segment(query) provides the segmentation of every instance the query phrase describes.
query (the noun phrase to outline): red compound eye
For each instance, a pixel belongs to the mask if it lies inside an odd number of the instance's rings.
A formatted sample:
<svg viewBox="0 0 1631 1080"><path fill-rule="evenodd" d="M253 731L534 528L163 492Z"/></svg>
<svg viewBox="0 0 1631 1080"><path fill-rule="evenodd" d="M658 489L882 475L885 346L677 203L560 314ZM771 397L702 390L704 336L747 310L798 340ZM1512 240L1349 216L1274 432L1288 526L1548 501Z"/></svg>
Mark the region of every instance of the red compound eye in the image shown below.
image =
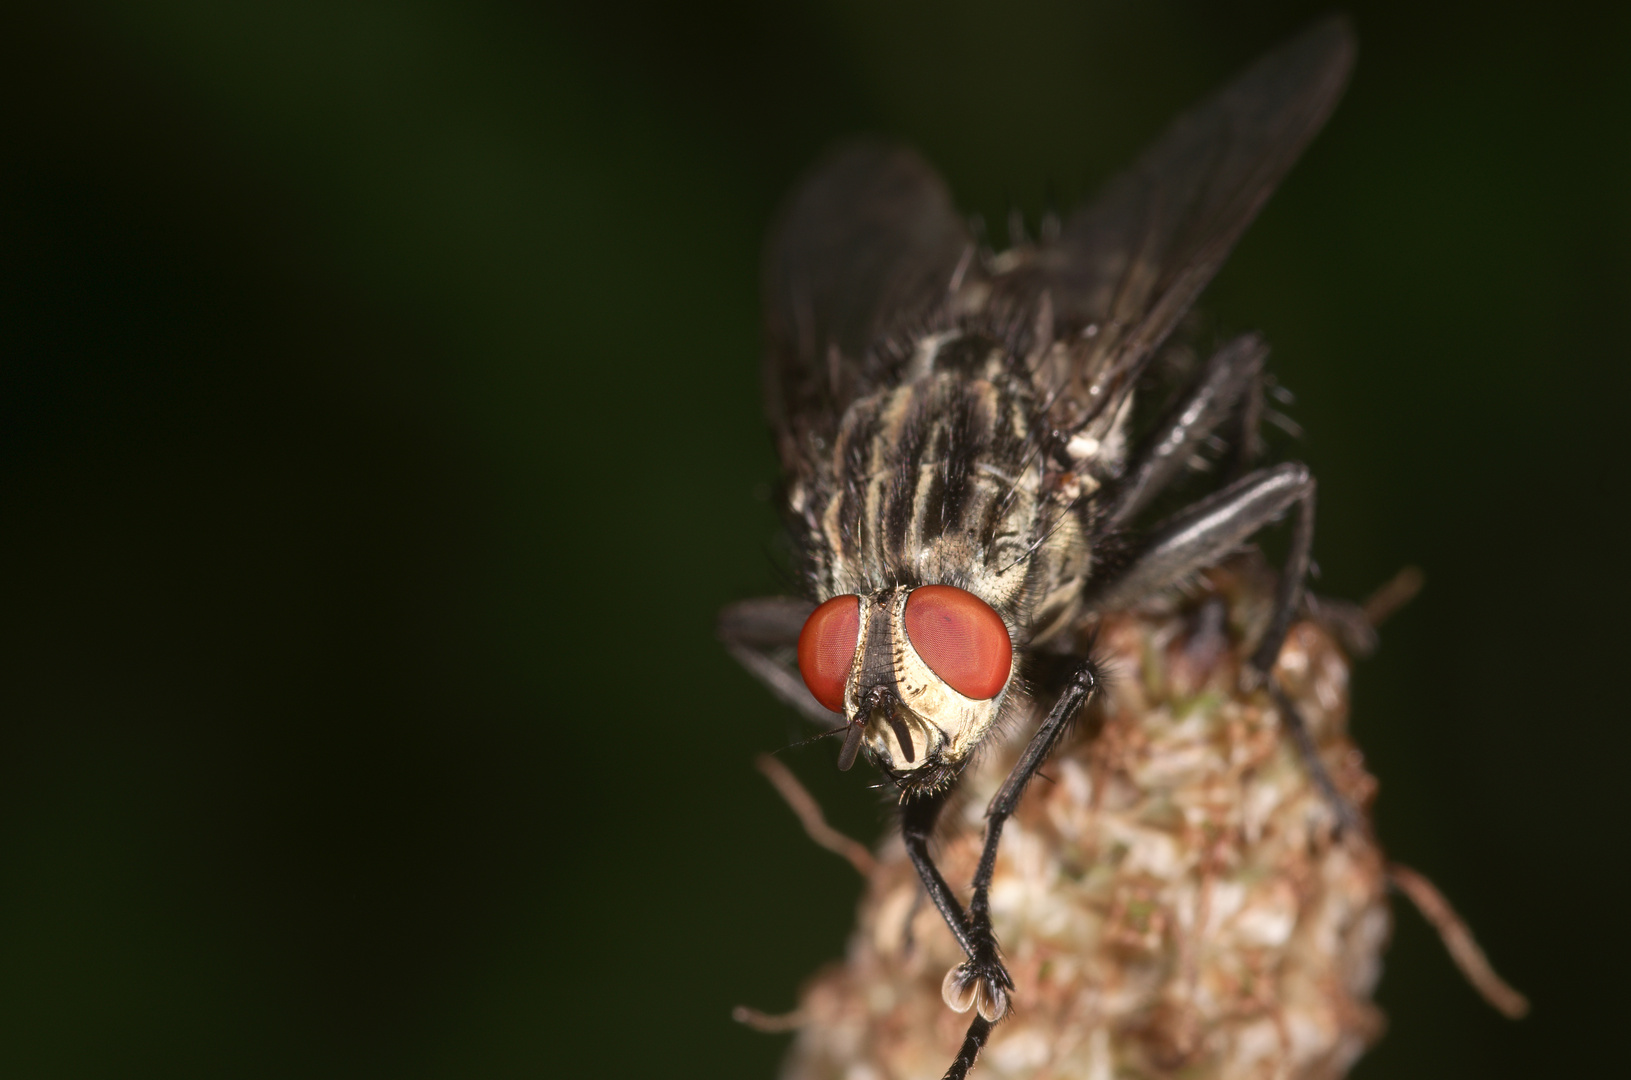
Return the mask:
<svg viewBox="0 0 1631 1080"><path fill-rule="evenodd" d="M932 585L915 589L908 598L904 614L905 627L910 641L925 663L946 683L965 697L984 700L994 697L1007 682L1012 664L1012 645L1002 618L987 604L967 591L947 585Z"/></svg>
<svg viewBox="0 0 1631 1080"><path fill-rule="evenodd" d="M844 693L859 642L859 597L851 594L835 597L820 605L808 618L800 634L798 645L798 663L803 680L817 701L831 711L842 712L844 708Z"/></svg>

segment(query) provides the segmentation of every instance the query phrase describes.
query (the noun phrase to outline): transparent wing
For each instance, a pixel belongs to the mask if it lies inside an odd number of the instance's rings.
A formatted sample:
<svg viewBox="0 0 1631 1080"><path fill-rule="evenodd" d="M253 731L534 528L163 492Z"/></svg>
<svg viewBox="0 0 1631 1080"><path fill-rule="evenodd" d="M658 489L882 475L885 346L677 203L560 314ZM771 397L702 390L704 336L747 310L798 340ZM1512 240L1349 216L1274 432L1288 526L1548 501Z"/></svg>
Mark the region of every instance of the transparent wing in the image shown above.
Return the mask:
<svg viewBox="0 0 1631 1080"><path fill-rule="evenodd" d="M911 150L885 144L865 143L846 147L823 163L793 195L765 253L764 290L769 343L765 375L768 408L785 464L791 467L811 430L830 429L850 400L885 375L875 348L897 329L917 324L947 300L960 267L967 268L973 255L972 240L941 178Z"/></svg>
<svg viewBox="0 0 1631 1080"><path fill-rule="evenodd" d="M1346 18L1325 20L1265 57L1193 111L1181 116L1132 168L1111 181L1097 200L1071 216L1057 240L999 270L991 284L993 310L1018 316L1039 310L1045 293L1054 315L1056 340L1071 337L1085 341L1054 412L1055 425L1066 430L1083 425L1117 400L1222 264L1231 248L1330 114L1345 87L1355 51L1354 37Z"/></svg>

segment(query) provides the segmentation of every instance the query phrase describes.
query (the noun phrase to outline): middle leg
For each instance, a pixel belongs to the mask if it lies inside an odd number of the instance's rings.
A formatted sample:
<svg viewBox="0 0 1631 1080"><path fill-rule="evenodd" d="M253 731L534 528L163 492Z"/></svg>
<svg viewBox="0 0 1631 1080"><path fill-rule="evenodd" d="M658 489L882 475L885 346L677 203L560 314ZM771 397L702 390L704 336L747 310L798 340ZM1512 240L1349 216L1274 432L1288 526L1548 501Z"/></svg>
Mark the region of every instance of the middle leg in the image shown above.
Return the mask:
<svg viewBox="0 0 1631 1080"><path fill-rule="evenodd" d="M1215 563L1295 506L1297 516L1289 553L1277 587L1273 616L1249 662L1260 676L1271 670L1301 598L1302 582L1308 570L1312 540L1315 482L1308 468L1300 463L1286 463L1253 472L1174 515L1154 529L1132 560L1111 577L1089 587L1088 606L1103 612L1129 607Z"/></svg>
<svg viewBox="0 0 1631 1080"><path fill-rule="evenodd" d="M1266 685L1280 713L1283 725L1312 779L1336 814L1338 831L1363 830L1361 816L1339 792L1319 756L1300 713L1271 674L1302 597L1302 585L1310 563L1316 481L1302 463L1287 463L1253 472L1196 503L1156 527L1133 560L1113 576L1091 588L1089 606L1104 611L1130 606L1218 561L1289 510L1297 510L1290 549L1278 581L1271 618L1248 662L1249 679Z"/></svg>

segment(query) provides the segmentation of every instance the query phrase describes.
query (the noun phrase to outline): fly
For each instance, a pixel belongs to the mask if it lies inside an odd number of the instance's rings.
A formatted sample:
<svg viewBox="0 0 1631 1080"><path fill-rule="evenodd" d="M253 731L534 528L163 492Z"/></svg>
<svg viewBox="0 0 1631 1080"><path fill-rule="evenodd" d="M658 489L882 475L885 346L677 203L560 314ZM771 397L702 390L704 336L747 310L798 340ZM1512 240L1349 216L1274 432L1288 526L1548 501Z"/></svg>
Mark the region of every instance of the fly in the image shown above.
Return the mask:
<svg viewBox="0 0 1631 1080"><path fill-rule="evenodd" d="M1133 400L1155 357L1251 220L1335 107L1351 67L1355 42L1344 19L1322 22L1261 60L1177 122L1097 198L1043 238L993 255L976 242L939 177L909 149L870 142L831 157L795 192L768 248L764 280L768 346L764 374L768 411L785 477L785 508L806 596L741 602L723 612L720 633L735 657L779 695L842 739L838 767L848 769L862 755L899 789L902 839L928 893L965 955L941 986L948 1007L975 1014L947 1078L965 1077L994 1025L1011 1010L1013 987L992 928L988 894L1003 826L1048 755L1098 691L1103 676L1092 657L1062 651L1105 614L1151 599L1219 560L1288 512L1296 515L1272 614L1252 653L1245 677L1273 696L1314 777L1348 823L1355 821L1312 754L1295 711L1270 674L1300 600L1312 542L1315 478L1294 461L1244 472L1193 504L1154 524L1143 513L1207 444L1223 440L1241 463L1254 454L1267 346L1251 333L1218 347L1147 431L1133 430ZM995 733L1027 723L1043 714L1018 762L988 807L984 847L965 908L930 857L929 838L964 768Z"/></svg>

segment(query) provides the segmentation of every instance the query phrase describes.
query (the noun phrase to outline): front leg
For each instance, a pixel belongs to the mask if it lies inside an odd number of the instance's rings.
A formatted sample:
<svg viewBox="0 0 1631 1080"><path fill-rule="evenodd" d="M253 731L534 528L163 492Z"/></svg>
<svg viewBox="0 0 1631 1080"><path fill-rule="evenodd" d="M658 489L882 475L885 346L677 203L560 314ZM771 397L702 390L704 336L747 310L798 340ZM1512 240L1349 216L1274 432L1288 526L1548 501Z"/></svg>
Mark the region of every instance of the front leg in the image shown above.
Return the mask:
<svg viewBox="0 0 1631 1080"><path fill-rule="evenodd" d="M1073 720L1078 716L1099 685L1100 675L1092 659L1085 659L1071 675L1059 697L989 806L982 856L974 878L968 915L969 935L973 945L968 960L949 971L942 989L949 1006L961 1012L976 1004L982 1018L993 1022L1001 1019L1007 1010L1012 983L1000 960L1000 954L991 922L989 894L1003 827L1016 808L1025 790Z"/></svg>
<svg viewBox="0 0 1631 1080"><path fill-rule="evenodd" d="M961 1013L977 1005L981 1016L992 1023L1006 1014L1012 983L999 958L1000 953L990 921L989 893L1003 826L1016 807L1024 789L1099 683L1098 670L1089 659L1070 677L1067 686L988 807L986 833L981 859L974 878L972 902L966 913L933 861L928 846L936 822L949 794L944 790L915 798L904 805L902 820L903 841L929 895L969 960L950 970L943 988L949 1006Z"/></svg>
<svg viewBox="0 0 1631 1080"><path fill-rule="evenodd" d="M941 988L946 1003L957 1012L978 1011L944 1080L962 1080L971 1069L992 1028L1008 1012L1014 985L1000 958L1000 951L991 923L989 896L1003 826L1016 808L1027 785L1099 686L1100 674L1092 659L1086 659L1070 676L1062 693L987 808L986 834L969 908L965 913L927 853L928 839L947 795L941 792L908 803L903 819L903 838L929 894L969 959L949 970Z"/></svg>
<svg viewBox="0 0 1631 1080"><path fill-rule="evenodd" d="M971 957L976 946L968 931L967 915L930 855L929 846L936 823L950 795L950 789L944 788L909 799L903 806L901 822L902 836L907 852L919 874L926 891L964 952Z"/></svg>
<svg viewBox="0 0 1631 1080"><path fill-rule="evenodd" d="M1006 1015L1013 983L999 959L997 944L991 928L986 893L989 889L990 874L985 875L985 890L979 889L980 875L976 875L975 903L979 904L979 916L963 908L929 854L929 843L939 815L950 795L947 789L917 797L904 805L901 829L906 848L931 899L969 960L950 969L941 989L947 1005L959 1013L978 1005L979 1017L989 1024ZM994 858L996 837L1001 827L998 822L995 835L988 826L986 854L982 854L981 867Z"/></svg>

